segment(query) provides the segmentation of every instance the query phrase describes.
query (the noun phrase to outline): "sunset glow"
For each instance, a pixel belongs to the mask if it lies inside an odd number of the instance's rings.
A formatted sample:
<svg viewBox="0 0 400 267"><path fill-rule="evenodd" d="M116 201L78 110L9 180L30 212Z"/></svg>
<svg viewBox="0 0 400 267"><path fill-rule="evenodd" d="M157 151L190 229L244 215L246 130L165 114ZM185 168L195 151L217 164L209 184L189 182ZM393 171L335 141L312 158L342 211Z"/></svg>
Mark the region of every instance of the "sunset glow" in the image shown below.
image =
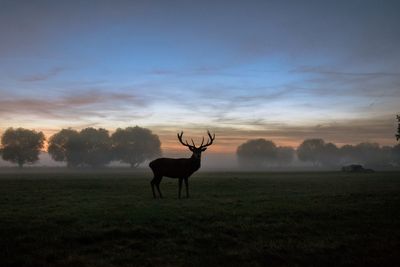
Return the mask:
<svg viewBox="0 0 400 267"><path fill-rule="evenodd" d="M164 152L186 151L177 142L176 133L183 130L187 137L200 141L208 129L216 133L217 139L211 153L233 153L238 145L252 138L266 138L280 145L296 147L305 138L319 137L339 145L367 141L388 145L395 144L394 134L396 127L395 115L400 109L400 4L396 1L346 1L316 2L306 5L294 0L291 5L280 1L144 1L96 1L77 4L73 1L0 1L0 134L8 127L22 127L43 131L47 137L63 128L103 127L112 132L117 128L137 125L149 128L160 137Z"/></svg>

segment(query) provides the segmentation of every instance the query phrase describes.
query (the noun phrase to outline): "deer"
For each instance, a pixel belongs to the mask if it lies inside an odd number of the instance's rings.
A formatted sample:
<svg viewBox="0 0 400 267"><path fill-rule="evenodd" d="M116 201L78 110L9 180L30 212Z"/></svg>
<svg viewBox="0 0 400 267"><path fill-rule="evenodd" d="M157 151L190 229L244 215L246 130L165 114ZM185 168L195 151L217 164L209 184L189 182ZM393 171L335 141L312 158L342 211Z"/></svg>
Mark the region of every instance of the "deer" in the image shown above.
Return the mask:
<svg viewBox="0 0 400 267"><path fill-rule="evenodd" d="M192 146L185 139L185 143L182 139L183 135L183 130L177 136L180 143L184 146L188 147L192 154L191 158L160 158L156 159L149 163L149 166L153 172L154 177L150 182L154 199L157 199L155 190L155 186L161 199L162 198L162 194L159 187L162 179L164 176L170 178L177 178L179 181L178 197L180 200L181 196L182 183L184 180L186 191L186 198L189 198L189 187L188 180L190 176L200 168L201 164L201 154L206 150L208 146L212 145L215 138L215 134L211 135L211 133L207 130L208 138L209 138L206 144L204 144L204 136L201 143L197 148L192 138Z"/></svg>

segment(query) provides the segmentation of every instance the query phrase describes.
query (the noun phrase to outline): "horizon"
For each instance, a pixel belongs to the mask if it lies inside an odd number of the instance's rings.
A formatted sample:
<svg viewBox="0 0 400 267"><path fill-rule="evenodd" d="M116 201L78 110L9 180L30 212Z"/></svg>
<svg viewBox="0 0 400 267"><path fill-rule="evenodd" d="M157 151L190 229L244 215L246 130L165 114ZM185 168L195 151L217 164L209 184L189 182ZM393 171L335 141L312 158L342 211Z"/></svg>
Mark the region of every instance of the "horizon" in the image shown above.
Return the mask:
<svg viewBox="0 0 400 267"><path fill-rule="evenodd" d="M353 164L362 164L363 159L350 159L345 160L347 156L341 155L336 159L342 162L334 165L334 159L331 159L331 165L321 165L316 167L312 162L299 159L298 152L298 147L293 147L293 158L286 163L277 161L271 165L271 163L259 166L248 166L241 164L237 151L237 146L234 151L216 151L210 152L208 149L201 161L202 169L206 171L242 171L246 172L251 171L313 171L319 171L323 170L328 171L336 170L341 166L345 166ZM25 167L32 168L52 168L67 167L67 161L56 161L51 154L47 150L47 146L40 150L38 161L25 165ZM161 157L178 158L188 158L191 153L186 147L180 145L175 148L171 148L167 150L161 150ZM379 144L379 151L372 150L363 152L369 154L382 153L386 148L393 149L400 146L398 144L391 146L383 146L378 143L368 142L362 142L355 144L349 144L354 148L359 144ZM118 159L114 159L102 167L117 169L129 167L129 164L122 162ZM5 161L0 157L0 168L13 169L17 168L14 163ZM147 159L138 166L139 170L148 169L148 163L153 159ZM378 170L394 170L399 167L389 165L387 166L379 166ZM339 149L348 144L339 145L332 143ZM378 155L378 158L385 157L384 155ZM97 168L90 167L89 169L96 170ZM277 148L284 147L276 144ZM88 165L81 170L88 169ZM329 145L329 142L324 143ZM371 162L366 165L371 164Z"/></svg>
<svg viewBox="0 0 400 267"><path fill-rule="evenodd" d="M238 145L250 139L262 138L274 141L277 145L296 147L305 139L320 138L338 145L374 142L384 145L395 145L396 117L399 112L400 94L400 30L399 1L353 1L315 2L307 5L297 2L260 1L242 2L204 1L190 4L184 1L163 2L121 1L114 3L107 1L86 2L82 4L45 1L1 1L0 6L0 104L0 135L9 127L21 127L44 132L47 138L63 128L81 129L87 127L104 128L110 131L136 125L150 129L160 137L163 151L167 153L187 152L177 141L176 133L184 130L186 137L201 140L208 130L216 134L216 144L206 153L215 154L234 154Z"/></svg>

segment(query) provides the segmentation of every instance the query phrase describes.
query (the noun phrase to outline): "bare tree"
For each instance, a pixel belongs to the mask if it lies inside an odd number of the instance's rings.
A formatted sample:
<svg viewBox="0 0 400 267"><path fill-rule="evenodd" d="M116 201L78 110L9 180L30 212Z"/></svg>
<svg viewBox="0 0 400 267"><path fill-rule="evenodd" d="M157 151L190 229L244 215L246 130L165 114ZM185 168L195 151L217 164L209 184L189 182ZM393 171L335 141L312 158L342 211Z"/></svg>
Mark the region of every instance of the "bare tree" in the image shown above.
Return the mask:
<svg viewBox="0 0 400 267"><path fill-rule="evenodd" d="M163 177L175 178L179 178L179 187L178 196L180 199L181 195L182 181L186 182L185 183L186 191L186 197L189 198L188 178L196 171L200 168L201 164L201 153L205 151L208 146L212 145L215 138L215 133L213 136L208 132L209 139L205 145L204 142L204 136L201 144L198 148L192 138L192 146L186 141L182 141L183 132L179 133L181 134L177 134L178 139L181 144L189 148L193 155L189 158L182 158L178 159L168 158L160 158L150 162L149 166L152 170L154 174L154 177L151 182L152 193L154 198L156 198L155 190L154 187L156 187L161 199L162 195L159 186L161 181Z"/></svg>

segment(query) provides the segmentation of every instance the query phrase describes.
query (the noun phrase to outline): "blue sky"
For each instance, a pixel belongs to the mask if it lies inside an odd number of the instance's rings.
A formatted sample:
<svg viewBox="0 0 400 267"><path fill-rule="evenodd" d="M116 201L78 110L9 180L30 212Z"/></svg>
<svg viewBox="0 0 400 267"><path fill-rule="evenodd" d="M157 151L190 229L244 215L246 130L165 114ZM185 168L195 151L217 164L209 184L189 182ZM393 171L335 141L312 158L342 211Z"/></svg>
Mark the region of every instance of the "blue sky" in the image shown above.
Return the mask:
<svg viewBox="0 0 400 267"><path fill-rule="evenodd" d="M207 128L218 134L217 151L234 151L237 145L250 138L272 139L279 144L297 146L304 138L319 137L340 144L368 141L394 145L395 114L400 112L400 5L398 1L82 1L16 1L0 0L0 130L10 127L24 127L42 130L49 135L62 128L104 127L110 130L133 125L148 127L161 137L165 149L173 149L176 142L174 134L182 129L192 136L202 136Z"/></svg>

